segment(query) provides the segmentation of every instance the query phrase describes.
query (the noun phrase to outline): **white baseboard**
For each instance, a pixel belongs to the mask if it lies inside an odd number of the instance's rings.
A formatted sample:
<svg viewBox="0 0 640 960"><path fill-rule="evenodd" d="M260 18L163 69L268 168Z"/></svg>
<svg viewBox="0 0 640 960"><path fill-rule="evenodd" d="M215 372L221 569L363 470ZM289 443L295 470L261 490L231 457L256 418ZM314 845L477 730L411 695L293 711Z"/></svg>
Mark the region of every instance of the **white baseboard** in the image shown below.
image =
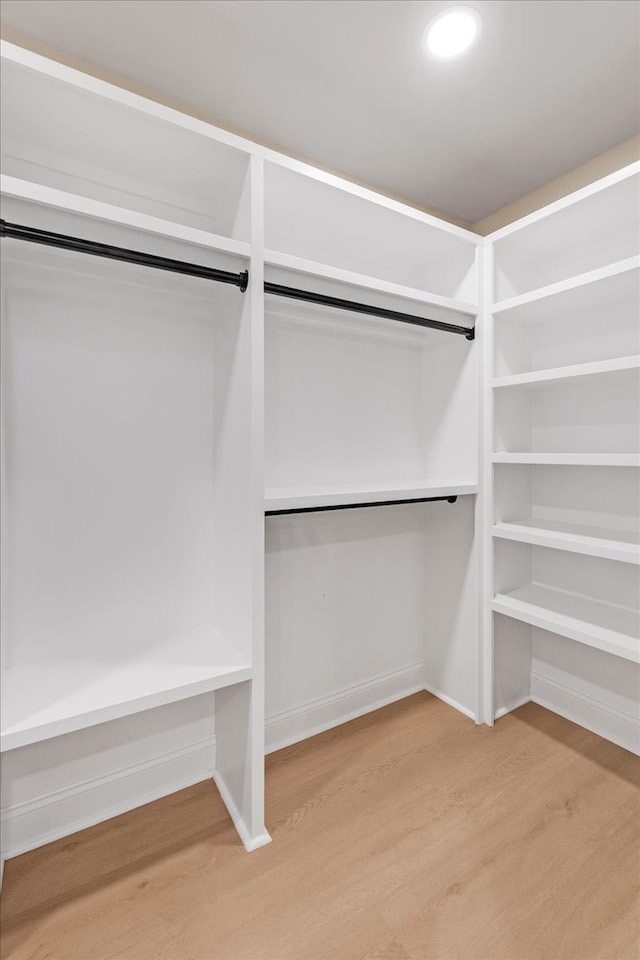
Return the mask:
<svg viewBox="0 0 640 960"><path fill-rule="evenodd" d="M424 664L420 662L345 688L333 694L267 717L266 724L266 752L270 753L320 733L400 699L425 689L424 678Z"/></svg>
<svg viewBox="0 0 640 960"><path fill-rule="evenodd" d="M101 822L211 777L215 758L215 739L211 737L187 745L176 750L135 763L104 776L74 783L64 789L37 796L32 800L7 805L1 811L2 835L2 858L8 859Z"/></svg>
<svg viewBox="0 0 640 960"><path fill-rule="evenodd" d="M498 709L495 714L495 718L496 720L517 709L527 703L532 699L529 693Z"/></svg>
<svg viewBox="0 0 640 960"><path fill-rule="evenodd" d="M435 687L423 685L423 689L434 696L475 722L476 720L476 716L474 712Z"/></svg>
<svg viewBox="0 0 640 960"><path fill-rule="evenodd" d="M557 681L532 672L531 677L531 700L540 705L576 723L633 753L640 754L640 722L638 718L615 709L600 701Z"/></svg>

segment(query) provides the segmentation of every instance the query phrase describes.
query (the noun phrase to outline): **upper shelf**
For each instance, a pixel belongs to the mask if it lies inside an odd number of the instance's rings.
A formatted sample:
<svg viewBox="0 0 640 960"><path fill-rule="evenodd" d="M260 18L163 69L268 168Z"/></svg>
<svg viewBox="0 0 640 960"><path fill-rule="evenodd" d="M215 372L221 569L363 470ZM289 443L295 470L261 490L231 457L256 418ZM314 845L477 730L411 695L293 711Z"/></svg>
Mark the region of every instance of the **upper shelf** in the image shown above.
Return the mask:
<svg viewBox="0 0 640 960"><path fill-rule="evenodd" d="M338 296L349 296L344 287L351 287L355 297L357 291L368 291L372 294L384 298L384 302L391 308L395 305L396 309L410 309L410 303L423 305L429 308L434 318L463 325L472 325L472 319L478 312L477 304L437 294L433 292L368 275L267 249L264 255L268 278L278 282L294 282L296 277L308 277L314 280L314 289ZM407 306L398 305L398 300L407 300Z"/></svg>
<svg viewBox="0 0 640 960"><path fill-rule="evenodd" d="M213 629L195 634L173 638L148 649L135 660L112 660L104 651L104 659L70 660L59 658L48 662L26 663L6 670L3 677L1 750L5 751L208 692L251 678L251 666Z"/></svg>
<svg viewBox="0 0 640 960"><path fill-rule="evenodd" d="M575 279L575 283L562 283L538 292L540 296L529 296L503 302L494 309L494 373L506 383L512 375L533 374L558 368L584 367L604 361L613 363L640 354L640 257L633 257L604 269L596 270Z"/></svg>
<svg viewBox="0 0 640 960"><path fill-rule="evenodd" d="M640 255L635 255L586 272L527 292L523 294L498 301L492 307L494 314L509 313L509 320L520 321L548 319L551 315L587 309L591 306L594 300L610 300L626 290L637 292L639 283ZM622 280L622 286L615 281L619 276Z"/></svg>
<svg viewBox="0 0 640 960"><path fill-rule="evenodd" d="M273 319L275 315L304 318L307 324L323 323L326 327L335 324L353 333L368 331L370 337L393 336L422 347L435 346L443 335L448 338L453 334L458 341L474 340L475 322L473 305L450 300L396 284L334 268L316 264L294 257L267 252L265 256L265 288L267 317Z"/></svg>
<svg viewBox="0 0 640 960"><path fill-rule="evenodd" d="M496 301L504 301L637 255L640 251L640 163L636 163L494 234L495 275ZM576 236L580 238L579 244L574 243Z"/></svg>
<svg viewBox="0 0 640 960"><path fill-rule="evenodd" d="M248 242L233 239L118 206L3 174L0 178L0 194L4 197L39 205L45 208L94 220L130 228L147 233L173 239L193 245L249 258L251 250Z"/></svg>
<svg viewBox="0 0 640 960"><path fill-rule="evenodd" d="M180 123L180 114L66 70L65 79L26 66L14 60L2 59L3 174L57 189L199 230L243 240L249 240L248 154L222 141L206 124L186 118Z"/></svg>
<svg viewBox="0 0 640 960"><path fill-rule="evenodd" d="M476 254L480 238L445 223L438 223L426 214L406 208L403 212L382 203L373 203L334 185L274 163L265 163L265 244L270 251L388 282L468 304L478 304L478 277Z"/></svg>

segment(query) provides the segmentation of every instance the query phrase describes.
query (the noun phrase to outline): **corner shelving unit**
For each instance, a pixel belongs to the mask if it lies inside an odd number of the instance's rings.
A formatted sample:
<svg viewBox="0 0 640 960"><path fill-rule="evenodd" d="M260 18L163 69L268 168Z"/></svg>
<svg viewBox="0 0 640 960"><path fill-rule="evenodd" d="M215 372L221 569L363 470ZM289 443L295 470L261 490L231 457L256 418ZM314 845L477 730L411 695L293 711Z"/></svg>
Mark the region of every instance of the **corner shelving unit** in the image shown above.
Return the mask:
<svg viewBox="0 0 640 960"><path fill-rule="evenodd" d="M81 772L95 742L115 757L136 755L145 767L148 734L157 707L183 702L178 715L186 731L203 712L202 694L210 694L211 727L197 743L210 742L213 777L247 850L269 842L264 822L265 682L271 748L418 689L429 689L477 720L477 538L476 534L478 353L473 343L479 300L479 236L47 59L3 42L2 113L3 319L2 650L3 850L11 856L73 830L68 808L79 808L62 754ZM46 828L14 813L15 797L51 790L41 745L55 737L67 739L53 755L53 774L71 799ZM118 810L149 800L122 796L126 777L118 777ZM106 814L85 797L82 826ZM195 751L172 730L182 760ZM126 748L113 742L129 728Z"/></svg>
<svg viewBox="0 0 640 960"><path fill-rule="evenodd" d="M485 454L486 528L492 543L488 555L484 688L487 723L530 697L637 751L640 745L636 703L622 697L629 684L624 672L640 661L640 587L636 570L640 560L640 323L640 163L629 167L490 236L486 276L488 299L485 400ZM582 645L568 667L563 645L568 640Z"/></svg>

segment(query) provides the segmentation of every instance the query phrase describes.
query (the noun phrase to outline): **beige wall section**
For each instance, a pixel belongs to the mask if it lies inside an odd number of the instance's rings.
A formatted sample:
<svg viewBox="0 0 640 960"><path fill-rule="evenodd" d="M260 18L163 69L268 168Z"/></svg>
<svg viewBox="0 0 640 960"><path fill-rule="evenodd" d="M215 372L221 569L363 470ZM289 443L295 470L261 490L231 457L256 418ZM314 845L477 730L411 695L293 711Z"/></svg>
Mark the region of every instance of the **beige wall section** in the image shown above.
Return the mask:
<svg viewBox="0 0 640 960"><path fill-rule="evenodd" d="M509 204L473 224L442 211L423 206L383 190L377 186L345 175L342 171L324 167L330 173L390 197L408 205L484 236L594 181L627 165L640 158L640 135L637 135ZM299 160L317 167L317 163L311 158L288 151L278 144L258 139L250 133L221 123L214 117L199 112L179 101L161 96L154 91L131 83L121 77L100 70L91 64L68 57L53 49L7 30L3 29L0 35L5 40L96 77L200 119Z"/></svg>
<svg viewBox="0 0 640 960"><path fill-rule="evenodd" d="M640 135L636 135L543 186L529 193L471 225L469 229L484 236L553 202L583 187L640 159Z"/></svg>

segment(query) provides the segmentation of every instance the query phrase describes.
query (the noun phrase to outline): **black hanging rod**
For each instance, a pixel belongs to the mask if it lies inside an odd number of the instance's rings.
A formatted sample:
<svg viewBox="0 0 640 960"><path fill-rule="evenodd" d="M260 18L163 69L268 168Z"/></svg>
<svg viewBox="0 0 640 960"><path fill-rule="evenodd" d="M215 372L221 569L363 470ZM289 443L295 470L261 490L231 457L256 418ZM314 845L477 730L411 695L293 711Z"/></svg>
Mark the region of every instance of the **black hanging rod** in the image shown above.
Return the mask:
<svg viewBox="0 0 640 960"><path fill-rule="evenodd" d="M248 271L234 272L213 268L178 260L149 254L129 249L42 230L0 220L0 237L7 237L125 262L137 264L153 268L238 286L243 293L246 289L248 284Z"/></svg>
<svg viewBox="0 0 640 960"><path fill-rule="evenodd" d="M294 514L312 513L326 511L331 511L386 506L399 505L411 503L419 503L441 501L445 501L449 503L455 503L458 496L449 496L447 497L415 498L357 503L308 507L290 508L275 510L269 510L265 511L265 516L274 516Z"/></svg>
<svg viewBox="0 0 640 960"><path fill-rule="evenodd" d="M466 340L473 340L475 336L475 327L465 327L441 321L419 317L390 309L366 304L270 282L264 282L264 293L329 306L357 313L369 315L465 336Z"/></svg>

